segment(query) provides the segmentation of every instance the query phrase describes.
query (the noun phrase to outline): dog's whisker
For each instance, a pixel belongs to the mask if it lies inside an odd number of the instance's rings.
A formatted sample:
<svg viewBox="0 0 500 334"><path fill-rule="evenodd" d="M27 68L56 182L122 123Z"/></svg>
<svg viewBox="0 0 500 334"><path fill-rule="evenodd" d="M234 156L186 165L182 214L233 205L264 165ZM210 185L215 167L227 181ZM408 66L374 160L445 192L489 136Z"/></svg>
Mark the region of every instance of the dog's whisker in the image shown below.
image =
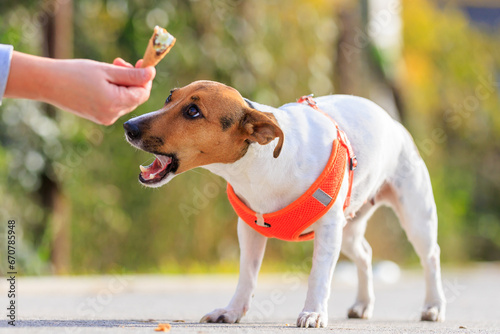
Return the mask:
<svg viewBox="0 0 500 334"><path fill-rule="evenodd" d="M143 164L140 165L146 166L150 165L156 158L150 158L146 160L145 161Z"/></svg>
<svg viewBox="0 0 500 334"><path fill-rule="evenodd" d="M190 172L195 173L202 175L207 175L207 173L204 173L198 169L193 169L191 170L190 171Z"/></svg>

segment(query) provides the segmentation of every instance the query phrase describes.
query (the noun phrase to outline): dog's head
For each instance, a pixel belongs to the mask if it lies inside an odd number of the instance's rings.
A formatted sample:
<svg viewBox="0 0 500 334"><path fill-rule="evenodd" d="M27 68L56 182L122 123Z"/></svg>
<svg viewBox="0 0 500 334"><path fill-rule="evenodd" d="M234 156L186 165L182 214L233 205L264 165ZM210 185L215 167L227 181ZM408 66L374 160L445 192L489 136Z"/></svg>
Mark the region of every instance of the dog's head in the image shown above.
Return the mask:
<svg viewBox="0 0 500 334"><path fill-rule="evenodd" d="M280 153L284 137L283 133L272 113L264 113L250 107L236 90L220 83L208 81L196 81L182 88L172 90L162 109L132 119L124 123L126 137L130 144L145 151L155 154L156 158L153 163L146 167L142 166L139 179L142 184L153 187L157 187L167 183L176 175L193 168L214 163L233 163L244 156L250 144L254 142L265 146L278 136L279 140L274 150L274 157L277 158Z"/></svg>

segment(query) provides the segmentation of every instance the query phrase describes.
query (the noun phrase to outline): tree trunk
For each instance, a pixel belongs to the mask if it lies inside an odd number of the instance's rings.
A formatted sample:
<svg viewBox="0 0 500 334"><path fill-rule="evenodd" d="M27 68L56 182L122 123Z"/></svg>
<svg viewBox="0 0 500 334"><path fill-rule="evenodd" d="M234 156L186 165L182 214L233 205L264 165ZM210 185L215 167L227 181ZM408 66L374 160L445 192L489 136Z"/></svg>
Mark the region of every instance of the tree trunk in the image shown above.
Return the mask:
<svg viewBox="0 0 500 334"><path fill-rule="evenodd" d="M366 90L365 84L367 77L362 75L363 69L363 59L366 47L368 42L365 37L361 32L361 15L359 7L352 3L348 4L342 4L338 11L337 18L339 29L338 41L336 47L335 80L335 84L337 88L337 93L344 94L349 94L361 96L365 96Z"/></svg>
<svg viewBox="0 0 500 334"><path fill-rule="evenodd" d="M68 202L61 190L60 184L56 179L49 177L49 171L47 171L41 176L42 180L39 194L42 199L42 204L48 212L46 224L51 232L51 260L53 272L57 274L64 274L69 272L70 268L70 247L71 243L70 232L70 224L71 210ZM51 0L44 3L43 14L47 19L44 28L43 52L45 57L58 58L71 58L73 55L73 4L72 0L59 1L55 0ZM56 114L56 108L50 105L45 105L45 111L48 116L54 118Z"/></svg>

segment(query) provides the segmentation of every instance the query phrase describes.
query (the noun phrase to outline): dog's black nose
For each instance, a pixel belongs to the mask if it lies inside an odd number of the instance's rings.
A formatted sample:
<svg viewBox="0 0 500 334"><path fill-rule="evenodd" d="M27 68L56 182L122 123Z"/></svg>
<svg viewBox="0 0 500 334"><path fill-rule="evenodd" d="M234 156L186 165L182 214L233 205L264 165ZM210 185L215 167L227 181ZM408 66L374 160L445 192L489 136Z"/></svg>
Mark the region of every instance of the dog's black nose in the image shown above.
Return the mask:
<svg viewBox="0 0 500 334"><path fill-rule="evenodd" d="M141 133L140 129L135 122L128 121L123 124L123 125L126 135L129 139L134 140L138 139L141 137Z"/></svg>

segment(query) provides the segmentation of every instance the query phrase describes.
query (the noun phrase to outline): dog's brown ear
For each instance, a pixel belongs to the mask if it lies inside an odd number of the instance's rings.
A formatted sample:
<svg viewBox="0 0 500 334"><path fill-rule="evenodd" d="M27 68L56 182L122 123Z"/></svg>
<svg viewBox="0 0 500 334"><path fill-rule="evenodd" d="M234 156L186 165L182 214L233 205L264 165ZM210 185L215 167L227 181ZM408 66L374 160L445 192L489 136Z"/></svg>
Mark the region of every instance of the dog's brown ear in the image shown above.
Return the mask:
<svg viewBox="0 0 500 334"><path fill-rule="evenodd" d="M266 113L253 109L247 108L243 117L240 125L244 133L248 140L259 143L261 145L266 145L277 137L279 138L278 144L276 146L273 153L274 158L278 157L282 148L284 139L284 135L275 118L272 113Z"/></svg>

